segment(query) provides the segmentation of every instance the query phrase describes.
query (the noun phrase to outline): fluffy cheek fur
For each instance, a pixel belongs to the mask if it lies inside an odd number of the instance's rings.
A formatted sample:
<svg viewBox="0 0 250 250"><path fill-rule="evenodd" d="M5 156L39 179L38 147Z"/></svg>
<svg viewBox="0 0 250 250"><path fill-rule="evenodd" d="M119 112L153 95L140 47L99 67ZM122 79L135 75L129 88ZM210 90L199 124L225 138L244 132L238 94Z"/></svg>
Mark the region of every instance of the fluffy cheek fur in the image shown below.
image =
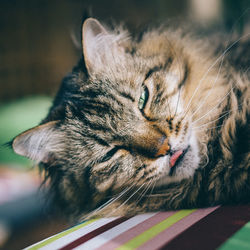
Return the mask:
<svg viewBox="0 0 250 250"><path fill-rule="evenodd" d="M168 155L154 159L149 159L133 155L124 150L121 150L108 162L103 163L93 167L90 177L90 181L97 191L101 193L114 192L119 191L128 187L135 186L139 187L150 183L159 186L167 185L167 184L175 182L180 182L181 180L189 178L193 176L196 169L198 168L200 159L199 156L199 151L197 141L194 132L188 132L185 136L181 136L182 139L178 140L175 139L175 148L188 148L188 150L176 168L172 171L170 164L170 156Z"/></svg>
<svg viewBox="0 0 250 250"><path fill-rule="evenodd" d="M146 174L146 169L141 167L143 164L141 160L137 157L133 157L130 153L124 150L119 150L114 157L107 162L99 164L95 166L91 169L90 178L90 182L93 187L100 193L118 192L120 190L130 186L134 186L140 183L141 185Z"/></svg>

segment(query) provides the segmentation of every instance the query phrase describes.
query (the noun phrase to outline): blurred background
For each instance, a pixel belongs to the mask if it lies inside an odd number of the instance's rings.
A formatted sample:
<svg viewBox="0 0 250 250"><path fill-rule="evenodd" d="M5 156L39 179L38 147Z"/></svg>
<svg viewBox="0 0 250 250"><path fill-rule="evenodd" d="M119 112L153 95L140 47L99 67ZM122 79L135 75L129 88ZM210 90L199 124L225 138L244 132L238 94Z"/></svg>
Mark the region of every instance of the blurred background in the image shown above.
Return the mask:
<svg viewBox="0 0 250 250"><path fill-rule="evenodd" d="M75 47L80 38L82 18L87 8L94 16L107 23L114 22L119 23L123 21L133 34L147 25L173 19L178 23L193 22L207 29L223 28L229 31L240 32L249 17L250 0L244 0L133 0L120 1L114 0L0 0L0 145L2 145L11 140L14 136L23 131L38 124L45 115L64 75L68 74L81 56L81 51ZM22 248L62 230L69 226L63 219L53 213L53 205L47 201L42 192L38 190L42 179L36 168L32 168L32 163L25 159L16 155L6 146L0 146L0 248L5 249L18 249Z"/></svg>

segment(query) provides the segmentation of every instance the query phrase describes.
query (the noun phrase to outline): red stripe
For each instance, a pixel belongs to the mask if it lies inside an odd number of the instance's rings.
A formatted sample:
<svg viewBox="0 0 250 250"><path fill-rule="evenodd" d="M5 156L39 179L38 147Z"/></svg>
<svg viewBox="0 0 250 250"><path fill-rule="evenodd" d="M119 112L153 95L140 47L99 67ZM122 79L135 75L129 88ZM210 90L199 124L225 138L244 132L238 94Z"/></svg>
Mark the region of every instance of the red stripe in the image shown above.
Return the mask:
<svg viewBox="0 0 250 250"><path fill-rule="evenodd" d="M74 248L95 237L100 234L121 223L127 220L129 218L123 217L122 217L104 225L89 233L81 237L65 246L60 249L61 250L69 250Z"/></svg>
<svg viewBox="0 0 250 250"><path fill-rule="evenodd" d="M183 218L171 226L160 233L152 239L148 241L144 244L139 247L138 250L145 250L158 249L165 245L177 236L202 219L210 214L215 211L219 207L214 207L212 208L200 209L194 212Z"/></svg>
<svg viewBox="0 0 250 250"><path fill-rule="evenodd" d="M176 211L173 211L169 212L160 212L148 219L129 229L120 235L103 245L96 249L96 250L109 249L114 249L124 244L133 238L147 230L156 224L176 213Z"/></svg>
<svg viewBox="0 0 250 250"><path fill-rule="evenodd" d="M244 205L246 206L232 206L222 207L218 209L195 224L178 236L168 243L167 243L160 249L177 250L175 249L209 250L214 249L221 245L224 241L230 237L250 220L250 206Z"/></svg>

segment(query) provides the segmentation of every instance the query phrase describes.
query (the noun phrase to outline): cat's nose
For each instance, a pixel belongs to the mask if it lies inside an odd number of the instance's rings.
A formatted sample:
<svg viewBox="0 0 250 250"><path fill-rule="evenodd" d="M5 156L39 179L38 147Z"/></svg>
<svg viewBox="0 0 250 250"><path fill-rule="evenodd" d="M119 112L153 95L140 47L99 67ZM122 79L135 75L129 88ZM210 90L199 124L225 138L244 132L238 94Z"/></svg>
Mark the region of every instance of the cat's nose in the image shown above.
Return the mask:
<svg viewBox="0 0 250 250"><path fill-rule="evenodd" d="M164 156L170 153L171 149L170 145L169 145L168 141L165 136L161 138L160 143L160 144L155 155L155 157L159 157Z"/></svg>

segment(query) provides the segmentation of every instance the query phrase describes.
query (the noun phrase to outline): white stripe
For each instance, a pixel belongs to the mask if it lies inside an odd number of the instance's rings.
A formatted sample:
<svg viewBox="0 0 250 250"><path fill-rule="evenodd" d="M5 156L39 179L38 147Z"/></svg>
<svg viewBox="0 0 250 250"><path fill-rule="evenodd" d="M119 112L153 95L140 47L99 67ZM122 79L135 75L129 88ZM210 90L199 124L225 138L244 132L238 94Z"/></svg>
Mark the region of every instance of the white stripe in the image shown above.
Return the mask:
<svg viewBox="0 0 250 250"><path fill-rule="evenodd" d="M156 214L157 213L147 213L149 214L144 214L135 216L124 222L101 234L80 245L73 249L81 250L86 249L90 250L95 249L101 246L126 231L140 223L150 218Z"/></svg>
<svg viewBox="0 0 250 250"><path fill-rule="evenodd" d="M56 234L44 239L45 240L42 240L36 243L25 248L23 249L26 250L30 249L36 246L37 245L39 245L44 242L52 238L57 236L58 235L62 233L63 232L60 232Z"/></svg>
<svg viewBox="0 0 250 250"><path fill-rule="evenodd" d="M58 249L70 243L79 238L96 229L118 218L116 217L113 217L109 218L103 218L94 222L75 231L64 236L45 246L39 249L41 250L45 250Z"/></svg>

